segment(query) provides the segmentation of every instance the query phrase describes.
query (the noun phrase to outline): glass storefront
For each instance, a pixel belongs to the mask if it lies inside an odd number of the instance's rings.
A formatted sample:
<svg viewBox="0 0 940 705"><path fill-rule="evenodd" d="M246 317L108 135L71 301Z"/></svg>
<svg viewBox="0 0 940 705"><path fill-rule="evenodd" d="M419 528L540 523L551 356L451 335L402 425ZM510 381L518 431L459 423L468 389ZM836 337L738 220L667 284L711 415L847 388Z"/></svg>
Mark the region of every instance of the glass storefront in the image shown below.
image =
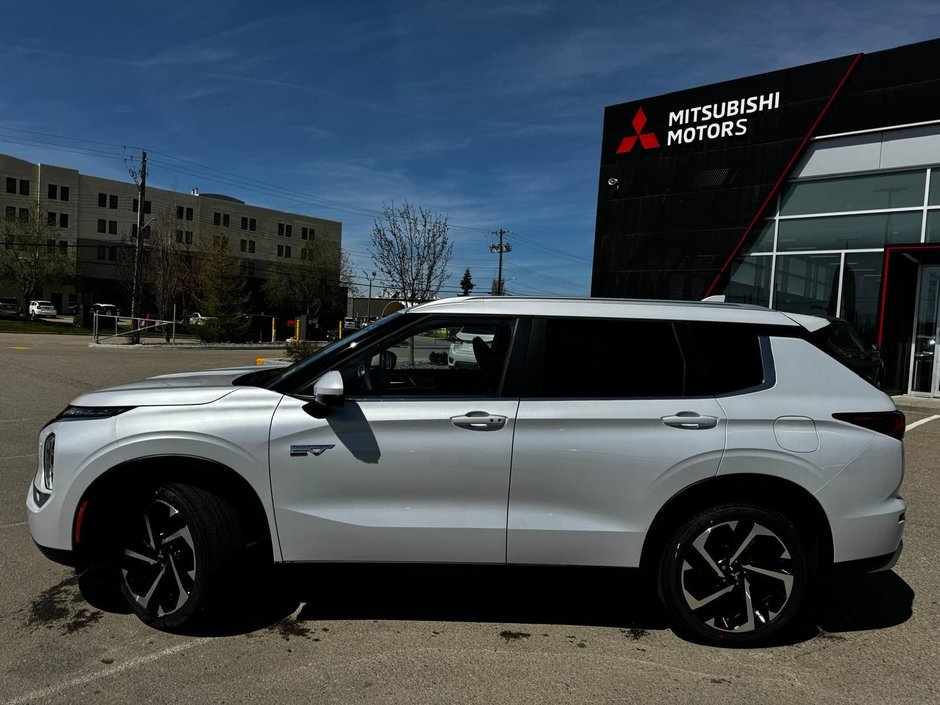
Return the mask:
<svg viewBox="0 0 940 705"><path fill-rule="evenodd" d="M885 245L940 243L940 168L934 168L792 182L778 196L776 212L766 218L753 242L735 265L725 294L727 300L756 304L794 313L839 317L849 322L867 345L875 344ZM940 369L934 369L932 342L936 337L940 312L940 267L924 266L922 270L910 364L910 387L913 392L939 394Z"/></svg>

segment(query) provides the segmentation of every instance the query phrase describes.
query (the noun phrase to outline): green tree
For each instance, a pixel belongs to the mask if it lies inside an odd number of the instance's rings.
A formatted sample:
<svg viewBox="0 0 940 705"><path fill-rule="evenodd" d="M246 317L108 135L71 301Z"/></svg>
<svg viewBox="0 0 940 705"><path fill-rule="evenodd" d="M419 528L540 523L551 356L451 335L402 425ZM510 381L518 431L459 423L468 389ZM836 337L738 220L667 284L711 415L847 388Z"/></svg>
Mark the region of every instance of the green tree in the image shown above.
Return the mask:
<svg viewBox="0 0 940 705"><path fill-rule="evenodd" d="M459 284L461 288L463 296L469 296L474 286L469 268L466 268L462 278Z"/></svg>
<svg viewBox="0 0 940 705"><path fill-rule="evenodd" d="M205 242L201 254L198 272L200 295L197 299L203 316L210 318L196 327L199 337L208 342L227 342L241 340L248 331L249 321L244 316L248 302L246 282L240 271L241 259L228 250L228 238L219 231L215 231Z"/></svg>
<svg viewBox="0 0 940 705"><path fill-rule="evenodd" d="M0 227L2 234L0 249L0 280L14 286L20 295L21 310L25 310L28 302L42 295L44 287L69 281L75 274L75 258L59 248L61 232L49 222L44 202L36 201L27 209L21 209L21 217L5 220Z"/></svg>
<svg viewBox="0 0 940 705"><path fill-rule="evenodd" d="M323 310L345 309L345 303L342 299L342 280L344 276L351 280L351 274L343 271L345 253L341 251L338 243L324 240L310 241L297 251L299 258L280 262L262 286L265 300L273 306L300 314L315 316Z"/></svg>

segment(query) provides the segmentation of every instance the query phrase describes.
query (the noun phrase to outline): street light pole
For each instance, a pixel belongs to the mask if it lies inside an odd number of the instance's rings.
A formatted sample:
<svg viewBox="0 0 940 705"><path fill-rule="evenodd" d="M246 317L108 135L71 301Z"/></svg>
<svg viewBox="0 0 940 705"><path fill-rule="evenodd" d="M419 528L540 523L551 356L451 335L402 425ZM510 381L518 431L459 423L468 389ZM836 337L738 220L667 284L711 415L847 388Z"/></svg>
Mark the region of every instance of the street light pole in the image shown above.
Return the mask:
<svg viewBox="0 0 940 705"><path fill-rule="evenodd" d="M370 273L365 270L362 270L366 277L369 282L368 304L366 316L366 324L368 325L371 321L371 310L372 290L372 286L373 282L377 275L376 271L372 271L370 277Z"/></svg>

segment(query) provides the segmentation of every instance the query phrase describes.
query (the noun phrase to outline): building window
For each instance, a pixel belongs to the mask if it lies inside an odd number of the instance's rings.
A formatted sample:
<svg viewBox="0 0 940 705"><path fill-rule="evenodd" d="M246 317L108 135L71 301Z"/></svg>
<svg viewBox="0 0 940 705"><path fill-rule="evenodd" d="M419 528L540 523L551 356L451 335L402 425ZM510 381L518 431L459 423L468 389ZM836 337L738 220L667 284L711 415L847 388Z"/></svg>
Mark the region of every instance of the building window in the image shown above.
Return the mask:
<svg viewBox="0 0 940 705"><path fill-rule="evenodd" d="M193 208L190 207L185 209L185 220L190 221L194 220L193 219Z"/></svg>
<svg viewBox="0 0 940 705"><path fill-rule="evenodd" d="M242 252L246 252L247 250L247 240L241 238L240 243L240 251Z"/></svg>
<svg viewBox="0 0 940 705"><path fill-rule="evenodd" d="M224 250L228 250L228 238L224 236L213 236L213 242L214 246L220 249Z"/></svg>
<svg viewBox="0 0 940 705"><path fill-rule="evenodd" d="M139 207L139 199L135 198L134 198L132 202L132 211L136 213L138 211Z"/></svg>
<svg viewBox="0 0 940 705"><path fill-rule="evenodd" d="M60 186L60 200L65 201L70 201L70 188L67 186Z"/></svg>
<svg viewBox="0 0 940 705"><path fill-rule="evenodd" d="M217 226L221 225L221 213L219 212L214 212L213 217L213 224Z"/></svg>
<svg viewBox="0 0 940 705"><path fill-rule="evenodd" d="M59 253L62 255L68 255L68 242L63 240L58 242L59 248Z"/></svg>
<svg viewBox="0 0 940 705"><path fill-rule="evenodd" d="M103 193L98 193L98 206L103 208L107 206L107 194Z"/></svg>
<svg viewBox="0 0 940 705"><path fill-rule="evenodd" d="M30 220L30 213L28 208L18 208L18 218L20 223L28 223Z"/></svg>
<svg viewBox="0 0 940 705"><path fill-rule="evenodd" d="M309 227L311 228L304 227L302 230L302 240L313 240L315 235L315 228Z"/></svg>
<svg viewBox="0 0 940 705"><path fill-rule="evenodd" d="M47 252L52 253L56 252L55 251L56 243L55 239L47 239Z"/></svg>
<svg viewBox="0 0 940 705"><path fill-rule="evenodd" d="M116 261L116 256L117 248L116 246L108 247L108 260L113 262Z"/></svg>
<svg viewBox="0 0 940 705"><path fill-rule="evenodd" d="M136 238L137 232L137 224L135 223L131 225L131 233L132 237Z"/></svg>
<svg viewBox="0 0 940 705"><path fill-rule="evenodd" d="M11 177L7 177L6 182L6 192L12 194L16 194L17 188L17 183L16 179Z"/></svg>
<svg viewBox="0 0 940 705"><path fill-rule="evenodd" d="M21 179L19 182L19 191L20 195L27 196L30 194L30 188L29 181Z"/></svg>
<svg viewBox="0 0 940 705"><path fill-rule="evenodd" d="M117 227L118 225L116 221L108 221L108 233L113 235L117 235Z"/></svg>
<svg viewBox="0 0 940 705"><path fill-rule="evenodd" d="M291 258L291 246L287 245L280 245L280 243L277 247L277 257Z"/></svg>
<svg viewBox="0 0 940 705"><path fill-rule="evenodd" d="M16 208L13 206L5 206L5 221L10 222L15 221L16 217Z"/></svg>
<svg viewBox="0 0 940 705"><path fill-rule="evenodd" d="M47 190L48 199L53 200L57 200L58 196L58 188L56 184L48 184L48 192Z"/></svg>
<svg viewBox="0 0 940 705"><path fill-rule="evenodd" d="M242 272L244 276L253 277L255 274L255 264L250 261L242 261Z"/></svg>
<svg viewBox="0 0 940 705"><path fill-rule="evenodd" d="M193 240L193 232L191 231L185 231L184 234L184 244L192 244Z"/></svg>
<svg viewBox="0 0 940 705"><path fill-rule="evenodd" d="M118 209L118 195L109 195L109 209Z"/></svg>
<svg viewBox="0 0 940 705"><path fill-rule="evenodd" d="M242 239L240 242L241 246L241 252L246 252L251 254L255 253L255 241L251 240Z"/></svg>
<svg viewBox="0 0 940 705"><path fill-rule="evenodd" d="M107 224L105 219L97 219L97 232L102 233L106 233Z"/></svg>
<svg viewBox="0 0 940 705"><path fill-rule="evenodd" d="M249 222L249 231L256 231L256 219L250 217Z"/></svg>
<svg viewBox="0 0 940 705"><path fill-rule="evenodd" d="M176 242L178 243L182 243L183 241L183 231L181 230L176 230L175 233Z"/></svg>
<svg viewBox="0 0 940 705"><path fill-rule="evenodd" d="M107 248L103 245L97 245L97 259L101 260L105 260L107 255L106 250Z"/></svg>
<svg viewBox="0 0 940 705"><path fill-rule="evenodd" d="M180 220L184 219L184 208L181 206L177 206L176 209L176 218Z"/></svg>
<svg viewBox="0 0 940 705"><path fill-rule="evenodd" d="M278 236L282 237L284 234L284 224L282 223L278 223Z"/></svg>
<svg viewBox="0 0 940 705"><path fill-rule="evenodd" d="M242 230L247 230L248 226L248 218L246 217L241 217L241 224L240 226Z"/></svg>
<svg viewBox="0 0 940 705"><path fill-rule="evenodd" d="M286 224L285 229L285 236L288 237L292 237L292 225L290 224Z"/></svg>
<svg viewBox="0 0 940 705"><path fill-rule="evenodd" d="M151 201L147 200L145 200L144 205L144 213L147 214L151 214L152 210L152 205Z"/></svg>
<svg viewBox="0 0 940 705"><path fill-rule="evenodd" d="M223 213L222 216L222 223L223 227L229 227L230 223L230 215L227 213Z"/></svg>
<svg viewBox="0 0 940 705"><path fill-rule="evenodd" d="M57 214L54 212L47 212L47 225L51 226L55 226L57 219Z"/></svg>
<svg viewBox="0 0 940 705"><path fill-rule="evenodd" d="M66 213L59 213L59 227L63 228L67 228L69 224L69 215Z"/></svg>

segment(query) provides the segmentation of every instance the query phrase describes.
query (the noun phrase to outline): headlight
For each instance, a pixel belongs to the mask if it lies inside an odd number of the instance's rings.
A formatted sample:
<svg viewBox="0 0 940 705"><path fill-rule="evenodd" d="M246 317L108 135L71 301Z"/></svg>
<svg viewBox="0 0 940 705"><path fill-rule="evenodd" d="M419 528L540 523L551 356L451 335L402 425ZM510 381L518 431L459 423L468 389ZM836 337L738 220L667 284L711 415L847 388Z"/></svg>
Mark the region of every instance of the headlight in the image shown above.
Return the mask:
<svg viewBox="0 0 940 705"><path fill-rule="evenodd" d="M107 418L115 416L130 410L135 407L93 407L69 406L59 414L55 420L70 419L94 419Z"/></svg>
<svg viewBox="0 0 940 705"><path fill-rule="evenodd" d="M43 482L44 488L50 492L53 490L54 472L55 436L55 433L50 433L46 438L43 445L43 456L42 460Z"/></svg>

